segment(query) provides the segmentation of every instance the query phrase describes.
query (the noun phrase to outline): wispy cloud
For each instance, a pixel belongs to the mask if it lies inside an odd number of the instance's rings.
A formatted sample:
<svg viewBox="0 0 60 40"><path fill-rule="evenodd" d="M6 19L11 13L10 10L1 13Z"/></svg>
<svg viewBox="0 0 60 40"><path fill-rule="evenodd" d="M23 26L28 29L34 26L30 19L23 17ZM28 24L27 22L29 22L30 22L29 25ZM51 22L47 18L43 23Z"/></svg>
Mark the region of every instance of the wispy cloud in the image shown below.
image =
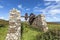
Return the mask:
<svg viewBox="0 0 60 40"><path fill-rule="evenodd" d="M18 8L22 9L22 5L18 5Z"/></svg>
<svg viewBox="0 0 60 40"><path fill-rule="evenodd" d="M60 8L60 2L56 2L52 5L48 6L44 9L43 8L43 13L46 14L50 14L51 16L52 17L48 17L48 19L46 18L48 21L49 18L51 22L52 21L54 20L55 21L60 21L60 17L59 19L58 16L54 16L58 14L60 15L60 10L59 12ZM56 4L56 5L55 6L55 4ZM52 19L53 20L51 20L51 19Z"/></svg>
<svg viewBox="0 0 60 40"><path fill-rule="evenodd" d="M43 0L46 1L57 1L55 2L59 1L60 1L60 0Z"/></svg>
<svg viewBox="0 0 60 40"><path fill-rule="evenodd" d="M60 3L58 1L57 3L55 2L54 4L50 5L43 9L37 6L33 8L33 11L36 12L42 12L44 14L49 14L53 15L60 14L60 10L59 12L60 8ZM48 4L50 4L49 2ZM56 5L55 6L55 4L56 4Z"/></svg>
<svg viewBox="0 0 60 40"><path fill-rule="evenodd" d="M4 17L0 17L0 19L4 19Z"/></svg>
<svg viewBox="0 0 60 40"><path fill-rule="evenodd" d="M31 9L29 8L26 9L27 11Z"/></svg>
<svg viewBox="0 0 60 40"><path fill-rule="evenodd" d="M51 4L51 2L45 2L44 5L47 6Z"/></svg>
<svg viewBox="0 0 60 40"><path fill-rule="evenodd" d="M46 7L43 9L37 6L33 8L33 11L39 13L37 12L42 13L46 15L46 19L47 21L51 21L55 20L56 21L60 21L60 17L59 19L58 16L54 16L58 14L60 15L60 2L56 2L52 3L51 1L47 3L45 1L45 4L44 4ZM48 5L49 6L47 6L47 5ZM48 15L49 15L49 16L48 17Z"/></svg>
<svg viewBox="0 0 60 40"><path fill-rule="evenodd" d="M44 13L48 13L52 15L55 14L60 14L60 10L59 12L60 8L60 4L58 3L55 4L57 5L51 5L47 7L43 10Z"/></svg>
<svg viewBox="0 0 60 40"><path fill-rule="evenodd" d="M4 6L0 5L0 8L4 8Z"/></svg>
<svg viewBox="0 0 60 40"><path fill-rule="evenodd" d="M49 13L51 13L53 15L60 14L60 9L52 9L54 10L50 10Z"/></svg>
<svg viewBox="0 0 60 40"><path fill-rule="evenodd" d="M37 12L37 13L42 11L43 10L39 7L37 6L33 8L33 12Z"/></svg>

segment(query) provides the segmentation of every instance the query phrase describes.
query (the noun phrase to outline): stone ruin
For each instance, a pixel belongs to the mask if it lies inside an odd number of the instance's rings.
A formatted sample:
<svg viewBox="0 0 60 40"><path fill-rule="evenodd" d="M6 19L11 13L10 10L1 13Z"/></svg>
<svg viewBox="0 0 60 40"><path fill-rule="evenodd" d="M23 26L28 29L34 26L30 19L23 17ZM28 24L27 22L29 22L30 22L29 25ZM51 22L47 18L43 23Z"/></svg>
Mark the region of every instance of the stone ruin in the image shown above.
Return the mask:
<svg viewBox="0 0 60 40"><path fill-rule="evenodd" d="M26 14L25 16L26 18L24 19L28 19L28 17L30 18L29 19L28 21L31 26L32 24L32 27L37 28L40 30L44 31L44 32L48 31L47 23L46 22L44 14L41 14L37 16L34 15L36 14L31 13L30 16L28 16L27 18Z"/></svg>
<svg viewBox="0 0 60 40"><path fill-rule="evenodd" d="M21 17L20 17L20 12L18 10L13 8L12 10L10 11L10 19L9 19L9 29L5 40L21 40L21 20L20 19ZM35 28L41 29L42 31L46 32L48 30L47 24L45 20L45 16L42 14L35 17L35 15L33 15L31 16L31 15L29 16L29 24L32 25ZM27 21L28 15L26 14L26 17L25 18ZM30 17L32 17L30 18ZM32 20L30 21L30 20ZM32 18L32 19L31 18Z"/></svg>
<svg viewBox="0 0 60 40"><path fill-rule="evenodd" d="M37 28L45 32L48 31L47 23L46 22L45 17L42 13L41 15L36 16L32 24L33 27L36 28Z"/></svg>
<svg viewBox="0 0 60 40"><path fill-rule="evenodd" d="M10 12L10 16L9 23L9 28L8 33L5 40L21 40L21 25L20 16L20 12L16 9L13 8Z"/></svg>

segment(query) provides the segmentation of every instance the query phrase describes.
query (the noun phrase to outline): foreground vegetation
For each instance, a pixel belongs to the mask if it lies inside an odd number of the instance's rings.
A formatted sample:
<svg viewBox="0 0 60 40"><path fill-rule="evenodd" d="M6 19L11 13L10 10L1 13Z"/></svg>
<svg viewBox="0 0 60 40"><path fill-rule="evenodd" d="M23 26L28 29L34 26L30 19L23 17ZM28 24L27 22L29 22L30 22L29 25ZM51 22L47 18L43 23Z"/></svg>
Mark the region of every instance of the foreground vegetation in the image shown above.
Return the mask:
<svg viewBox="0 0 60 40"><path fill-rule="evenodd" d="M27 24L29 23L24 22L23 21L21 26L22 28L22 40L60 40L60 24L48 23L49 30L45 33L35 28L32 28L31 25ZM6 35L8 30L8 25L6 24L5 23L4 27L0 27L0 40L5 40Z"/></svg>
<svg viewBox="0 0 60 40"><path fill-rule="evenodd" d="M5 40L8 29L7 25L8 26L7 24L6 26L2 27L0 27L0 40Z"/></svg>
<svg viewBox="0 0 60 40"><path fill-rule="evenodd" d="M23 26L22 31L23 29L22 36L22 40L60 40L59 36L60 38L60 24L51 24L53 23L49 24L48 23L49 30L45 33L35 28L33 28L29 25L25 23L22 23L22 28Z"/></svg>

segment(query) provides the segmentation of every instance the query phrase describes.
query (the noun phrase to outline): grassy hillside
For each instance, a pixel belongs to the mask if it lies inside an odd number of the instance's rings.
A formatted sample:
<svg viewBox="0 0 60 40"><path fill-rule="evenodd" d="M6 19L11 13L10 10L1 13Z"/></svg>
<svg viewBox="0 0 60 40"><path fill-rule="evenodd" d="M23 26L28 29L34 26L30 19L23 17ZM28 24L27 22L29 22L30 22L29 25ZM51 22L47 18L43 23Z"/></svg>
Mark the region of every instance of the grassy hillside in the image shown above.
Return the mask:
<svg viewBox="0 0 60 40"><path fill-rule="evenodd" d="M8 21L0 19L0 40L5 40L6 35L8 30Z"/></svg>
<svg viewBox="0 0 60 40"><path fill-rule="evenodd" d="M48 27L49 27L49 29L48 32L45 33L35 28L32 28L32 26L25 22L22 22L21 28L22 27L22 40L60 40L59 36L60 37L60 24L48 23ZM4 27L0 27L0 40L4 40L8 31L8 22L7 21L4 21L4 22L6 22L7 25L4 26ZM3 21L2 21L3 22ZM4 24L4 23L3 24Z"/></svg>
<svg viewBox="0 0 60 40"><path fill-rule="evenodd" d="M0 24L7 25L9 24L9 22L5 20L1 19L0 20Z"/></svg>
<svg viewBox="0 0 60 40"><path fill-rule="evenodd" d="M59 34L60 30L60 24L53 24L49 23L48 25L49 29L48 32L45 33L40 31L41 30L39 30L35 28L33 28L29 25L25 23L22 23L22 28L23 26L22 30L23 30L22 36L22 40L60 40L59 36L60 38L60 32Z"/></svg>
<svg viewBox="0 0 60 40"><path fill-rule="evenodd" d="M6 27L0 27L0 40L5 40L6 35L8 30L8 26L4 26Z"/></svg>

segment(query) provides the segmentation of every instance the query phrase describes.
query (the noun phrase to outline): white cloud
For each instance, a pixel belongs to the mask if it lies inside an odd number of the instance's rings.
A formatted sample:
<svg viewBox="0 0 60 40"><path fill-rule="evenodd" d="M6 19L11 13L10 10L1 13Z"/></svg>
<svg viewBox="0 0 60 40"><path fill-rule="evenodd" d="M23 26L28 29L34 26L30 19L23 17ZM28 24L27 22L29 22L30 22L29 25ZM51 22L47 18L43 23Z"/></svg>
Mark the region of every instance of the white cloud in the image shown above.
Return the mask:
<svg viewBox="0 0 60 40"><path fill-rule="evenodd" d="M4 17L0 17L0 19L4 19Z"/></svg>
<svg viewBox="0 0 60 40"><path fill-rule="evenodd" d="M53 15L60 14L60 9L52 9L54 10L49 10L51 11L47 12Z"/></svg>
<svg viewBox="0 0 60 40"><path fill-rule="evenodd" d="M36 6L32 9L40 9L38 8L40 7Z"/></svg>
<svg viewBox="0 0 60 40"><path fill-rule="evenodd" d="M39 7L37 6L33 8L33 12L41 12L43 10Z"/></svg>
<svg viewBox="0 0 60 40"><path fill-rule="evenodd" d="M24 17L19 18L22 20L20 21L26 21ZM27 22L29 19L28 17Z"/></svg>
<svg viewBox="0 0 60 40"><path fill-rule="evenodd" d="M4 19L8 21L10 19Z"/></svg>
<svg viewBox="0 0 60 40"><path fill-rule="evenodd" d="M46 1L57 1L55 2L59 1L60 1L60 0L43 0Z"/></svg>
<svg viewBox="0 0 60 40"><path fill-rule="evenodd" d="M18 5L18 8L22 9L22 5Z"/></svg>
<svg viewBox="0 0 60 40"><path fill-rule="evenodd" d="M21 21L25 21L25 18L21 17L21 19L20 17Z"/></svg>
<svg viewBox="0 0 60 40"><path fill-rule="evenodd" d="M44 9L41 11L45 14L52 14L50 15L60 14L60 10L59 12L60 8L60 3L58 2L52 5L48 6ZM56 5L55 6L55 4L56 4Z"/></svg>
<svg viewBox="0 0 60 40"><path fill-rule="evenodd" d="M9 19L1 16L0 19L6 20L10 20Z"/></svg>
<svg viewBox="0 0 60 40"><path fill-rule="evenodd" d="M26 9L27 11L31 9L29 8Z"/></svg>
<svg viewBox="0 0 60 40"><path fill-rule="evenodd" d="M0 8L4 8L4 6L0 5Z"/></svg>
<svg viewBox="0 0 60 40"><path fill-rule="evenodd" d="M49 14L53 15L60 14L60 2L55 2L54 4L50 5L48 4L52 4L51 3L45 4L50 6L48 6L44 9L40 9L42 8L36 6L36 7L33 8L33 11L36 12L43 12L43 14ZM55 6L55 4L56 4L56 5Z"/></svg>
<svg viewBox="0 0 60 40"><path fill-rule="evenodd" d="M59 14L60 16L60 2L54 2L53 4L51 3L47 3L45 4L47 7L43 9L42 9L39 7L34 7L33 11L36 12L41 12L46 15L47 15L47 14L51 16L47 17L49 16L46 16L46 20L49 21L60 21L60 17L59 19L57 16L54 15ZM48 4L49 6L47 6ZM50 5L50 4L51 4L52 5Z"/></svg>
<svg viewBox="0 0 60 40"><path fill-rule="evenodd" d="M55 19L57 19L57 17L52 17Z"/></svg>
<svg viewBox="0 0 60 40"><path fill-rule="evenodd" d="M48 16L46 17L45 18L47 22L53 21L52 20L52 18Z"/></svg>
<svg viewBox="0 0 60 40"><path fill-rule="evenodd" d="M60 18L57 17L53 17L54 21L60 21Z"/></svg>
<svg viewBox="0 0 60 40"><path fill-rule="evenodd" d="M46 6L51 4L51 2L46 2L45 5Z"/></svg>
<svg viewBox="0 0 60 40"><path fill-rule="evenodd" d="M46 21L49 22L56 22L60 21L60 18L56 17L57 16L49 17L50 16L46 17Z"/></svg>
<svg viewBox="0 0 60 40"><path fill-rule="evenodd" d="M54 15L59 14L58 17L60 14L60 2L56 2L56 5L54 5L54 4L49 6L42 10L44 14L51 14L53 16L49 17L48 18L48 19L46 17L46 20L51 19L49 20L52 21L60 21L60 17L59 19L57 16Z"/></svg>

